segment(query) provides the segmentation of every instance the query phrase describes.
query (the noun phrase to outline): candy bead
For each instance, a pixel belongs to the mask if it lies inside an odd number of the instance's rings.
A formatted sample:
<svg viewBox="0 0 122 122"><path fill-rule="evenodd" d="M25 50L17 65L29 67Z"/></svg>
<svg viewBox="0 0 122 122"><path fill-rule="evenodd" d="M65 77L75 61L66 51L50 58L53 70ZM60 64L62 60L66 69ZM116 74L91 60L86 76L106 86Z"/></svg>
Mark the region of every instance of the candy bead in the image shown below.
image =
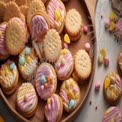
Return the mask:
<svg viewBox="0 0 122 122"><path fill-rule="evenodd" d="M107 77L105 80L105 86L104 86L106 90L109 86L110 84L110 78Z"/></svg>
<svg viewBox="0 0 122 122"><path fill-rule="evenodd" d="M59 9L56 9L54 13L54 16L56 21L60 20L61 16L61 13Z"/></svg>
<svg viewBox="0 0 122 122"><path fill-rule="evenodd" d="M10 70L13 70L15 67L15 63L11 63L10 66Z"/></svg>
<svg viewBox="0 0 122 122"><path fill-rule="evenodd" d="M61 54L64 55L67 53L67 49L63 49L62 51L61 49Z"/></svg>
<svg viewBox="0 0 122 122"><path fill-rule="evenodd" d="M26 58L27 63L30 63L31 59L28 55Z"/></svg>
<svg viewBox="0 0 122 122"><path fill-rule="evenodd" d="M26 47L25 50L25 55L29 55L30 53L30 48Z"/></svg>
<svg viewBox="0 0 122 122"><path fill-rule="evenodd" d="M100 51L100 53L103 57L104 59L106 55L106 51L105 48L101 48Z"/></svg>
<svg viewBox="0 0 122 122"><path fill-rule="evenodd" d="M70 44L70 39L68 34L65 34L64 37L64 41L66 44Z"/></svg>
<svg viewBox="0 0 122 122"><path fill-rule="evenodd" d="M106 56L104 59L104 66L107 67L109 66L109 60Z"/></svg>
<svg viewBox="0 0 122 122"><path fill-rule="evenodd" d="M40 79L41 84L44 85L46 83L46 79L44 75L42 75Z"/></svg>
<svg viewBox="0 0 122 122"><path fill-rule="evenodd" d="M100 54L98 58L99 65L100 64L102 64L104 60L103 56Z"/></svg>
<svg viewBox="0 0 122 122"><path fill-rule="evenodd" d="M85 33L89 32L88 31L88 27L86 26L84 26L83 31Z"/></svg>
<svg viewBox="0 0 122 122"><path fill-rule="evenodd" d="M100 88L100 82L97 82L95 85L95 89L97 92Z"/></svg>
<svg viewBox="0 0 122 122"><path fill-rule="evenodd" d="M110 25L110 20L108 18L105 22L105 26L107 29Z"/></svg>
<svg viewBox="0 0 122 122"><path fill-rule="evenodd" d="M63 48L64 48L68 49L68 45L65 43L63 43Z"/></svg>
<svg viewBox="0 0 122 122"><path fill-rule="evenodd" d="M91 48L90 43L86 43L85 45L85 49L88 53L90 50L90 46Z"/></svg>
<svg viewBox="0 0 122 122"><path fill-rule="evenodd" d="M24 65L25 61L25 58L24 57L20 57L19 59L19 63L20 65Z"/></svg>
<svg viewBox="0 0 122 122"><path fill-rule="evenodd" d="M69 107L70 109L74 107L75 105L75 100L71 99L69 103Z"/></svg>

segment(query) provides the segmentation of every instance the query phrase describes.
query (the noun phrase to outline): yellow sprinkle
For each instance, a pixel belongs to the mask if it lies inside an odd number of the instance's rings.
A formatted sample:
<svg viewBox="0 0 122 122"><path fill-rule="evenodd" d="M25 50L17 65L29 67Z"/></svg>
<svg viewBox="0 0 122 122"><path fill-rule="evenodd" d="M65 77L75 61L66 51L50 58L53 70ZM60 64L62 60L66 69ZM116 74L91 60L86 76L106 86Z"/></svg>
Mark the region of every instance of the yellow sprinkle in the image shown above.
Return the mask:
<svg viewBox="0 0 122 122"><path fill-rule="evenodd" d="M78 77L76 73L74 72L73 72L72 76L76 82L77 80L78 82Z"/></svg>
<svg viewBox="0 0 122 122"><path fill-rule="evenodd" d="M67 53L67 49L63 49L62 51L61 49L61 55L65 55Z"/></svg>
<svg viewBox="0 0 122 122"><path fill-rule="evenodd" d="M24 72L24 67L22 65L21 69L21 72Z"/></svg>
<svg viewBox="0 0 122 122"><path fill-rule="evenodd" d="M3 67L5 68L5 74L8 75L9 74L8 67L7 66Z"/></svg>
<svg viewBox="0 0 122 122"><path fill-rule="evenodd" d="M0 122L4 122L4 118L0 115Z"/></svg>
<svg viewBox="0 0 122 122"><path fill-rule="evenodd" d="M110 21L112 21L116 20L117 17L114 12L111 12L109 16Z"/></svg>
<svg viewBox="0 0 122 122"><path fill-rule="evenodd" d="M110 84L110 78L107 77L105 80L105 83L104 86L106 90L109 86Z"/></svg>
<svg viewBox="0 0 122 122"><path fill-rule="evenodd" d="M68 34L65 34L64 37L64 42L68 44L70 44L70 39Z"/></svg>
<svg viewBox="0 0 122 122"><path fill-rule="evenodd" d="M107 111L106 110L104 114L106 115L110 112Z"/></svg>
<svg viewBox="0 0 122 122"><path fill-rule="evenodd" d="M104 59L106 55L106 51L105 48L101 48L100 51L100 53L103 57Z"/></svg>
<svg viewBox="0 0 122 122"><path fill-rule="evenodd" d="M50 104L50 98L48 98L47 103L48 104Z"/></svg>
<svg viewBox="0 0 122 122"><path fill-rule="evenodd" d="M109 31L113 31L115 28L115 23L114 22L110 22Z"/></svg>
<svg viewBox="0 0 122 122"><path fill-rule="evenodd" d="M100 54L99 55L98 60L99 64L102 64L104 60L103 56Z"/></svg>
<svg viewBox="0 0 122 122"><path fill-rule="evenodd" d="M26 59L27 63L30 63L31 59L30 56L27 56Z"/></svg>
<svg viewBox="0 0 122 122"><path fill-rule="evenodd" d="M2 31L0 31L0 38L2 35Z"/></svg>
<svg viewBox="0 0 122 122"><path fill-rule="evenodd" d="M69 99L74 99L75 97L72 91L73 90L69 90L68 95Z"/></svg>
<svg viewBox="0 0 122 122"><path fill-rule="evenodd" d="M115 122L114 119L115 118L111 118L110 122Z"/></svg>
<svg viewBox="0 0 122 122"><path fill-rule="evenodd" d="M56 9L54 13L55 20L58 21L60 20L61 16L61 11L58 9Z"/></svg>

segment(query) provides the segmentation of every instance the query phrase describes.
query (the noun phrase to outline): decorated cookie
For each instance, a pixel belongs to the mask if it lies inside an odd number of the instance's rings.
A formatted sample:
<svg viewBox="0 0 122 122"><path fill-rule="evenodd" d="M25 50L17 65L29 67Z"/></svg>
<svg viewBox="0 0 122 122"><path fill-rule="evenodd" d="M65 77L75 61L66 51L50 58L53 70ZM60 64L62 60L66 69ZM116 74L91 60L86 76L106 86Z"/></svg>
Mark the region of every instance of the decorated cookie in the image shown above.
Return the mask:
<svg viewBox="0 0 122 122"><path fill-rule="evenodd" d="M27 17L28 6L26 5L22 5L21 7L20 5L20 10L22 14L26 17Z"/></svg>
<svg viewBox="0 0 122 122"><path fill-rule="evenodd" d="M42 41L43 38L45 34L46 34L50 27L50 24L47 16L46 13L42 12L40 12L40 13L33 16L31 21L30 28L31 36L32 40L41 41Z"/></svg>
<svg viewBox="0 0 122 122"><path fill-rule="evenodd" d="M58 32L54 29L50 29L45 36L44 41L43 39L44 45L44 51L45 59L46 57L47 61L52 62L56 62L60 55L60 52L62 48L61 39L61 38Z"/></svg>
<svg viewBox="0 0 122 122"><path fill-rule="evenodd" d="M103 86L103 90L104 96L106 100L110 105L114 105L118 103L121 97L122 93L122 82L118 74L114 73L115 72L110 72L105 78Z"/></svg>
<svg viewBox="0 0 122 122"><path fill-rule="evenodd" d="M2 90L3 90L5 94L9 95L13 93L15 90L18 82L19 76L17 68L14 62L9 60L8 61L1 65L0 74L0 84L2 88Z"/></svg>
<svg viewBox="0 0 122 122"><path fill-rule="evenodd" d="M33 52L32 48L26 47L24 49L19 56L18 67L19 65L19 70L22 76L25 80L29 80L34 76L37 66L37 61L38 63L37 58L35 55L34 50Z"/></svg>
<svg viewBox="0 0 122 122"><path fill-rule="evenodd" d="M36 73L35 80L35 84L38 95L42 98L41 99L47 100L48 98L52 96L53 93L55 93L57 86L57 79L56 74L54 69L50 64L46 63L42 63L38 68Z"/></svg>
<svg viewBox="0 0 122 122"><path fill-rule="evenodd" d="M113 107L108 108L105 112L103 117L102 122L122 122L122 114L119 108L117 107L111 106Z"/></svg>
<svg viewBox="0 0 122 122"><path fill-rule="evenodd" d="M3 55L4 57L8 57L9 54L6 48L5 43L5 34L7 23L3 23L1 24L0 25L0 55Z"/></svg>
<svg viewBox="0 0 122 122"><path fill-rule="evenodd" d="M6 10L6 4L2 1L0 1L0 23L3 22L3 18Z"/></svg>
<svg viewBox="0 0 122 122"><path fill-rule="evenodd" d="M63 80L67 80L65 79L69 78L73 70L73 58L71 53L68 49L64 48L66 49L61 50L61 54L59 58L55 64L55 70L57 74L58 79Z"/></svg>
<svg viewBox="0 0 122 122"><path fill-rule="evenodd" d="M65 26L65 30L66 32L69 36L71 40L71 41L75 41L79 39L81 37L83 25L82 23L82 19L80 14L77 10L73 9L70 9L67 13L66 17Z"/></svg>
<svg viewBox="0 0 122 122"><path fill-rule="evenodd" d="M59 122L62 116L63 108L63 106L62 99L60 98L61 97L56 94L54 94L49 98L47 99L47 103L45 107L45 112L46 118L48 122Z"/></svg>
<svg viewBox="0 0 122 122"><path fill-rule="evenodd" d="M119 71L120 71L120 74L122 74L122 52L119 53L119 54L117 63Z"/></svg>
<svg viewBox="0 0 122 122"><path fill-rule="evenodd" d="M80 84L84 83L85 80L88 79L89 75L90 77L92 67L91 60L88 54L85 50L81 49L76 53L74 60L74 72L76 76L77 78L78 76L79 82L77 83L82 83Z"/></svg>
<svg viewBox="0 0 122 122"><path fill-rule="evenodd" d="M62 83L60 90L60 95L63 101L64 109L66 112L70 112L74 110L79 104L80 100L80 89L77 83L73 78L70 78L66 80Z"/></svg>
<svg viewBox="0 0 122 122"><path fill-rule="evenodd" d="M15 0L16 4L19 6L26 5L27 4L27 0Z"/></svg>
<svg viewBox="0 0 122 122"><path fill-rule="evenodd" d="M38 99L37 94L36 96L36 92L32 84L30 83L23 83L19 88L17 94L17 109L24 117L28 118L32 116L35 112L37 107Z"/></svg>
<svg viewBox="0 0 122 122"><path fill-rule="evenodd" d="M50 23L52 28L56 29L59 33L61 33L63 29L64 25L65 18L66 12L65 6L64 5L62 1L60 0L50 0L47 6L47 13L49 17Z"/></svg>
<svg viewBox="0 0 122 122"><path fill-rule="evenodd" d="M19 18L15 17L11 19L8 23L7 28L6 26L5 41L6 47L8 51L11 55L17 55L22 51L24 47L26 42L27 42L27 38L26 36L27 32L26 34L27 31L24 24Z"/></svg>

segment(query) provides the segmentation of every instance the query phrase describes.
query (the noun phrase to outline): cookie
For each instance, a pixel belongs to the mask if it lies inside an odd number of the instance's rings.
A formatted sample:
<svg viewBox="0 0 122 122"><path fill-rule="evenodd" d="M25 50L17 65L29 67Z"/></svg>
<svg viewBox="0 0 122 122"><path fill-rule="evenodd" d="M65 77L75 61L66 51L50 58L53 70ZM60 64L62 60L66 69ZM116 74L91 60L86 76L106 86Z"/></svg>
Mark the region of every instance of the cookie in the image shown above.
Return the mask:
<svg viewBox="0 0 122 122"><path fill-rule="evenodd" d="M51 28L52 28L56 29L60 34L62 32L64 25L64 23L66 15L66 10L64 5L62 1L60 0L51 0L48 2L47 9L47 14L48 14L51 26Z"/></svg>
<svg viewBox="0 0 122 122"><path fill-rule="evenodd" d="M47 16L46 13L42 12L40 12L40 13L33 16L31 20L30 26L30 30L32 41L34 40L37 41L42 41L43 38L49 29L50 28L50 24Z"/></svg>
<svg viewBox="0 0 122 122"><path fill-rule="evenodd" d="M24 47L26 42L27 42L26 37L26 29L23 22L19 19L19 18L15 17L13 18L9 21L7 26L6 28L5 41L6 47L8 51L11 55L17 55L22 51Z"/></svg>
<svg viewBox="0 0 122 122"><path fill-rule="evenodd" d="M20 10L22 14L26 17L27 17L28 6L26 5L22 5L21 7L20 5Z"/></svg>
<svg viewBox="0 0 122 122"><path fill-rule="evenodd" d="M35 55L34 51L30 48L29 47L25 47L21 53L20 52L18 63L19 70L21 75L23 79L27 80L31 80L31 79L34 75L36 70L38 61L37 62L37 57Z"/></svg>
<svg viewBox="0 0 122 122"><path fill-rule="evenodd" d="M117 67L119 71L120 75L122 75L122 51L121 51L118 56L117 65Z"/></svg>
<svg viewBox="0 0 122 122"><path fill-rule="evenodd" d="M8 61L1 65L0 72L0 84L4 93L8 95L12 94L16 89L18 83L19 75L17 68L14 62L9 60Z"/></svg>
<svg viewBox="0 0 122 122"><path fill-rule="evenodd" d="M48 98L46 106L45 104L45 109L44 109L47 121L50 122L59 122L62 116L63 110L63 104L61 99L59 95L55 94L53 94L50 98Z"/></svg>
<svg viewBox="0 0 122 122"><path fill-rule="evenodd" d="M82 49L80 49L76 54L74 58L74 71L79 80L78 79L78 83L83 84L81 83L85 83L85 79L86 81L89 77L91 73L92 66L90 57L86 51Z"/></svg>
<svg viewBox="0 0 122 122"><path fill-rule="evenodd" d="M73 70L74 63L73 62L73 58L71 52L67 49L63 49L62 51L61 49L61 53L60 56L56 62L55 65L55 69L57 76L59 80L65 80L69 78Z"/></svg>
<svg viewBox="0 0 122 122"><path fill-rule="evenodd" d="M27 5L27 0L15 0L15 2L18 6Z"/></svg>
<svg viewBox="0 0 122 122"><path fill-rule="evenodd" d="M57 79L55 71L53 67L48 63L42 63L38 68L36 72L35 80L34 81L36 89L38 94L41 99L46 100L50 97L51 97L53 93L55 93L57 86Z"/></svg>
<svg viewBox="0 0 122 122"><path fill-rule="evenodd" d="M82 23L82 19L80 13L75 9L70 9L67 13L66 15L65 28L66 33L68 34L71 40L71 41L75 41L79 39L80 39L82 32L83 24Z"/></svg>
<svg viewBox="0 0 122 122"><path fill-rule="evenodd" d="M34 0L31 2L30 3L28 7L27 16L27 23L29 28L30 26L31 20L34 15L38 12L38 13L43 11L44 13L45 11L45 7L43 2L39 0Z"/></svg>
<svg viewBox="0 0 122 122"><path fill-rule="evenodd" d="M66 112L70 112L76 109L76 108L79 104L80 102L80 89L77 83L73 78L70 78L66 80L62 83L60 90L60 93L59 93L62 99L63 103L64 109Z"/></svg>
<svg viewBox="0 0 122 122"><path fill-rule="evenodd" d="M62 49L61 38L58 32L54 29L50 29L45 36L44 41L43 39L44 47L44 52L45 58L48 60L46 61L52 62L56 62L60 55L61 49Z"/></svg>
<svg viewBox="0 0 122 122"><path fill-rule="evenodd" d="M6 48L5 43L5 34L7 23L1 23L0 26L0 55L4 57L8 57L9 54Z"/></svg>
<svg viewBox="0 0 122 122"><path fill-rule="evenodd" d="M0 22L3 22L3 18L6 10L6 4L2 1L0 1Z"/></svg>
<svg viewBox="0 0 122 122"><path fill-rule="evenodd" d="M115 107L113 106L109 108L104 112L104 115L102 121L103 122L122 122L122 115L121 111L119 107Z"/></svg>
<svg viewBox="0 0 122 122"><path fill-rule="evenodd" d="M110 74L109 72L105 78L103 85L103 94L105 98L106 101L111 105L116 105L120 100L122 93L122 82L118 74L114 73L115 72L110 72Z"/></svg>
<svg viewBox="0 0 122 122"><path fill-rule="evenodd" d="M16 102L17 104L17 108L18 112L24 116L24 117L29 118L34 115L35 112L37 107L38 102L38 98L35 90L32 84L30 83L23 83L19 88L17 94L17 98Z"/></svg>
<svg viewBox="0 0 122 122"><path fill-rule="evenodd" d="M20 18L21 17L21 13L18 5L14 2L8 2L6 5L6 9L3 20L5 21L3 22L8 22L11 18L16 17Z"/></svg>

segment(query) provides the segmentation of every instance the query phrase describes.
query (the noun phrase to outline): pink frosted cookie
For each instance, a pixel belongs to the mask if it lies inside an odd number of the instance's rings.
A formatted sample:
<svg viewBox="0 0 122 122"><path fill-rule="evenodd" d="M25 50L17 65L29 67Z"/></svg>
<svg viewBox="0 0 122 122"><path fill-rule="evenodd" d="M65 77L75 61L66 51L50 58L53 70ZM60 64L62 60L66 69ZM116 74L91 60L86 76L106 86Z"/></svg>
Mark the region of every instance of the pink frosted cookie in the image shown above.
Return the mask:
<svg viewBox="0 0 122 122"><path fill-rule="evenodd" d="M71 74L73 70L73 58L71 52L67 49L63 49L61 52L61 54L59 58L55 64L55 70L57 74L57 77L61 80L65 80L69 77L70 77Z"/></svg>
<svg viewBox="0 0 122 122"><path fill-rule="evenodd" d="M5 32L7 24L8 23L4 23L0 24L0 54L4 56L8 56L9 54L5 46Z"/></svg>
<svg viewBox="0 0 122 122"><path fill-rule="evenodd" d="M64 109L66 112L71 112L72 111L79 105L80 101L80 95L81 97L80 93L80 89L77 83L73 78L70 78L66 80L62 83L60 91L60 95L63 101Z"/></svg>
<svg viewBox="0 0 122 122"><path fill-rule="evenodd" d="M122 122L122 114L119 108L117 107L111 107L105 111L104 116L102 122Z"/></svg>
<svg viewBox="0 0 122 122"><path fill-rule="evenodd" d="M57 86L57 79L56 74L54 69L50 64L46 63L42 63L38 68L36 73L35 80L35 84L38 95L42 98L41 99L47 100L56 90Z"/></svg>
<svg viewBox="0 0 122 122"><path fill-rule="evenodd" d="M32 84L30 83L24 83L19 87L17 95L17 109L24 117L28 118L32 116L35 112L36 108L37 108L38 98L36 94L36 92Z"/></svg>
<svg viewBox="0 0 122 122"><path fill-rule="evenodd" d="M62 1L60 0L50 0L47 6L47 13L49 17L50 23L52 28L56 29L59 33L61 33L63 29L64 25L65 18L66 14L66 10L64 5Z"/></svg>
<svg viewBox="0 0 122 122"><path fill-rule="evenodd" d="M46 34L50 27L50 25L47 15L44 13L41 13L34 15L31 20L30 28L31 36L32 40L41 41L43 38L45 34Z"/></svg>
<svg viewBox="0 0 122 122"><path fill-rule="evenodd" d="M61 99L60 96L56 95L58 94L53 94L49 99L48 97L47 103L45 107L45 112L46 118L48 122L59 122L62 116L63 108L63 104Z"/></svg>

